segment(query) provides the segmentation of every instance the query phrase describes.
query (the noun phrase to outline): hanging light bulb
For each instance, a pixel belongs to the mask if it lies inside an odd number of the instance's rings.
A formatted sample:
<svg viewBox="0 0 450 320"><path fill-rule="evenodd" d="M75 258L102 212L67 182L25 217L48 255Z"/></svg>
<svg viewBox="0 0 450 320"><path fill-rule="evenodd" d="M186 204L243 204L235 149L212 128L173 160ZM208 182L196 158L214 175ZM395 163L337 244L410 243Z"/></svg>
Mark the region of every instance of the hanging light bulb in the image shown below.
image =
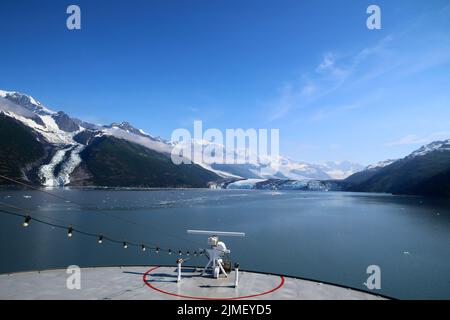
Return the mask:
<svg viewBox="0 0 450 320"><path fill-rule="evenodd" d="M128 244L125 242L123 242L123 248L126 249L128 248Z"/></svg>
<svg viewBox="0 0 450 320"><path fill-rule="evenodd" d="M191 255L190 254L189 250L188 252L187 250L187 256Z"/></svg>
<svg viewBox="0 0 450 320"><path fill-rule="evenodd" d="M24 221L23 223L23 227L28 227L31 220L31 217L30 216L26 216Z"/></svg>
<svg viewBox="0 0 450 320"><path fill-rule="evenodd" d="M74 228L70 227L68 229L68 234L67 234L70 239L73 235L73 229Z"/></svg>
<svg viewBox="0 0 450 320"><path fill-rule="evenodd" d="M194 251L194 256L197 256L197 251Z"/></svg>
<svg viewBox="0 0 450 320"><path fill-rule="evenodd" d="M157 255L159 252L160 248L158 246L155 251L156 251Z"/></svg>
<svg viewBox="0 0 450 320"><path fill-rule="evenodd" d="M170 248L168 251L169 256L170 255L172 254L172 250Z"/></svg>
<svg viewBox="0 0 450 320"><path fill-rule="evenodd" d="M103 240L103 235L100 235L98 239L98 244L102 244Z"/></svg>
<svg viewBox="0 0 450 320"><path fill-rule="evenodd" d="M179 253L180 257L182 255L182 251L180 249Z"/></svg>
<svg viewBox="0 0 450 320"><path fill-rule="evenodd" d="M146 251L146 249L145 245L142 245L141 247L142 251Z"/></svg>

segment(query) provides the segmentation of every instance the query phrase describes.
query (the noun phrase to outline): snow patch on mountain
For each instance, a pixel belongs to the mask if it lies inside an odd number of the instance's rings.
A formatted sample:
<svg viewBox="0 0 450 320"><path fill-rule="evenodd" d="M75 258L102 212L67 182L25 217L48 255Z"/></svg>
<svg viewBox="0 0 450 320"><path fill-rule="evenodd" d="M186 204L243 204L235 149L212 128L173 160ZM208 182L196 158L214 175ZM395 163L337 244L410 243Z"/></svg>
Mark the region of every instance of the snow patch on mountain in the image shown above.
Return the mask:
<svg viewBox="0 0 450 320"><path fill-rule="evenodd" d="M314 165L304 162L298 162L282 156L277 156L267 155L263 156L255 154L250 154L248 150L244 149L227 149L224 145L204 140L193 140L181 143L185 144L191 144L191 154L190 159L194 159L197 164L204 155L203 153L221 155L219 161L215 163L211 163L207 169L211 171L211 167L217 170L227 173L228 177L235 176L246 179L253 179L257 178L266 179L291 179L295 180L314 179L331 179L332 177L322 170L320 166ZM172 143L176 145L180 143Z"/></svg>
<svg viewBox="0 0 450 320"><path fill-rule="evenodd" d="M332 161L328 161L318 167L327 174L333 179L342 180L350 176L355 173L364 170L364 166L359 164L348 161L337 161L339 162Z"/></svg>
<svg viewBox="0 0 450 320"><path fill-rule="evenodd" d="M0 97L11 101L35 113L42 114L54 114L55 112L51 110L38 101L32 97L28 95L17 92L0 90Z"/></svg>
<svg viewBox="0 0 450 320"><path fill-rule="evenodd" d="M442 141L435 141L421 147L404 158L407 159L424 156L432 152L439 151L437 152L450 151L450 139ZM399 159L388 159L366 167L366 170L371 170L376 169L383 168L392 164Z"/></svg>
<svg viewBox="0 0 450 320"><path fill-rule="evenodd" d="M222 155L219 162L204 167L211 171L211 168L230 174L246 179L253 179L257 178L266 179L285 179L298 180L319 179L323 180L338 179L343 179L365 168L361 165L347 161L337 162L330 162L320 165L311 164L306 162L298 161L294 161L286 157L268 155L264 156L253 154L249 154L248 150L233 149L231 150L227 149L221 144L204 140L191 140L193 141L180 142L184 144L191 144L191 159L195 159L198 164L198 159L202 159L204 149L209 153L213 153ZM174 145L180 144L175 142Z"/></svg>
<svg viewBox="0 0 450 320"><path fill-rule="evenodd" d="M172 146L160 141L154 140L146 136L137 135L129 131L126 131L117 127L110 128L104 128L100 135L107 135L126 140L143 146L156 151L163 153L170 154L173 148Z"/></svg>
<svg viewBox="0 0 450 320"><path fill-rule="evenodd" d="M205 163L201 162L195 162L195 164L196 164L207 170L212 172L223 178L227 178L242 179L242 177L225 171L212 168L211 166Z"/></svg>
<svg viewBox="0 0 450 320"><path fill-rule="evenodd" d="M381 161L375 164L370 165L366 167L366 170L369 170L383 168L397 161L397 159L390 159L382 161Z"/></svg>
<svg viewBox="0 0 450 320"><path fill-rule="evenodd" d="M44 130L41 131L48 141L52 143L59 144L75 144L73 137L78 133L84 130L83 128L77 131L73 132L66 132L60 129L53 118L50 116L40 116L46 126Z"/></svg>
<svg viewBox="0 0 450 320"><path fill-rule="evenodd" d="M423 146L409 155L408 157L414 157L423 156L429 153L436 151L450 151L450 139L443 141L436 141L429 144Z"/></svg>
<svg viewBox="0 0 450 320"><path fill-rule="evenodd" d="M77 144L73 139L75 135L84 130L84 128L74 132L66 132L60 129L50 114L37 114L18 104L4 98L0 98L0 109L4 114L13 118L21 122L32 129L41 134L48 143L58 145Z"/></svg>
<svg viewBox="0 0 450 320"><path fill-rule="evenodd" d="M7 112L11 114L15 114L23 117L30 118L35 118L39 117L36 114L29 110L7 99L3 96L0 95L0 110L6 113Z"/></svg>

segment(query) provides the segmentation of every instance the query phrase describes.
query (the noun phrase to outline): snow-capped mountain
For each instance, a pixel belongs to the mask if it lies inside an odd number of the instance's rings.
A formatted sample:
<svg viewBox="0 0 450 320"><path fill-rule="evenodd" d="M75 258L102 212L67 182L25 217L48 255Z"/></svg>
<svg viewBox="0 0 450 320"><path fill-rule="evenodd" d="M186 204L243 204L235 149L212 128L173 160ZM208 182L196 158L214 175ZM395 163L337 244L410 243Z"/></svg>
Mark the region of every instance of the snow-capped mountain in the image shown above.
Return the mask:
<svg viewBox="0 0 450 320"><path fill-rule="evenodd" d="M426 155L436 151L441 152L450 151L450 139L442 141L435 141L425 145L414 151L410 154L403 159L409 159ZM387 159L389 160L380 161L374 164L367 166L364 170L374 170L386 167L402 159ZM361 169L356 172L364 171Z"/></svg>
<svg viewBox="0 0 450 320"><path fill-rule="evenodd" d="M163 156L165 162L170 160L169 156L177 143L153 136L140 129L133 127L129 122L114 123L107 125L97 125L73 118L61 111L54 111L29 95L16 92L0 91L0 113L32 130L35 135L36 140L45 146L46 159L34 159L40 165L36 168L26 170L22 168L22 175L24 179L30 179L29 175L35 175L40 183L46 186L59 186L83 183L87 179L95 180L99 168L91 169L90 159L86 160L87 155L92 153L92 149L98 147L96 143L102 138L107 139L117 139L141 146L157 155ZM335 179L342 179L360 169L360 166L348 162L336 163L329 162L319 165L294 161L285 157L279 157L274 159L269 158L259 159L257 163L240 165L236 164L207 164L202 161L195 161L196 167L201 173L207 171L206 176L214 180L227 179L235 180L248 179L324 180ZM206 141L191 141L192 145L210 146L214 144ZM231 150L232 155L240 155L245 154L247 150ZM171 168L169 175L181 168ZM190 159L198 159L194 156Z"/></svg>
<svg viewBox="0 0 450 320"><path fill-rule="evenodd" d="M15 92L9 92L1 91L0 96L0 112L19 121L39 134L45 141L45 142L54 146L55 150L53 157L39 168L38 175L41 179L43 185L47 186L64 185L70 183L70 176L74 169L80 164L81 160L79 154L85 147L74 140L74 136L85 129L75 124L68 116L61 112L57 113L47 108L42 104L33 98L29 96ZM60 166L59 174L55 174L55 167Z"/></svg>
<svg viewBox="0 0 450 320"><path fill-rule="evenodd" d="M5 98L17 104L34 113L42 115L50 115L55 113L55 112L47 108L38 101L32 97L27 95L16 92L12 92L0 90L0 98Z"/></svg>
<svg viewBox="0 0 450 320"><path fill-rule="evenodd" d="M72 118L63 112L55 112L30 96L16 92L0 91L0 115L6 116L3 121L10 119L14 122L5 122L4 129L4 134L8 134L7 125L18 135L28 135L32 133L34 140L40 142L37 147L31 138L25 141L38 149L40 157L31 157L33 163L23 163L21 167L17 168L13 162L5 157L0 160L5 162L5 167L21 169L21 179L28 180L34 180L45 186L60 186L73 184L75 180L83 184L90 179L92 183L98 176L99 165L93 169L95 160L101 157L109 156L108 160L117 162L104 165L127 178L125 170L133 171L138 161L147 162L151 168L144 167L143 170L152 170L146 178L138 176L126 183L133 185L134 180L137 186L206 186L207 181L221 178L216 175L197 166L186 167L182 166L177 167L171 163L169 155L173 146L162 139L153 137L125 122L119 124L115 123L107 126L100 126ZM120 154L115 154L115 150L107 150L101 155L96 154L96 158L89 157L98 147L113 143L125 150ZM101 179L102 183L108 185L108 176L106 172ZM124 179L116 179L113 185L120 185ZM158 170L161 170L162 179L158 178ZM125 141L132 144L124 145L119 141ZM132 145L138 145L145 148L141 149ZM146 183L139 183L143 179ZM10 139L2 136L1 139ZM17 146L7 146L13 148Z"/></svg>
<svg viewBox="0 0 450 320"><path fill-rule="evenodd" d="M450 151L450 139L442 141L435 141L426 145L423 146L417 150L411 153L408 157L418 157L423 156L436 151L441 152Z"/></svg>
<svg viewBox="0 0 450 320"><path fill-rule="evenodd" d="M384 161L372 166L347 178L344 183L349 184L345 187L350 191L381 192L400 194L446 196L450 196L450 140L436 141L423 146L402 159Z"/></svg>
<svg viewBox="0 0 450 320"><path fill-rule="evenodd" d="M278 163L274 164L279 166L279 174L274 177L273 178L282 177L286 179L297 180L319 179L324 180L333 178L325 172L322 166L310 164L305 162L298 162L284 157L280 157ZM271 178L273 177L265 177L267 178Z"/></svg>
<svg viewBox="0 0 450 320"><path fill-rule="evenodd" d="M362 165L348 161L334 162L329 161L319 166L325 173L333 179L338 179L336 180L344 179L348 177L357 172L364 170L364 168Z"/></svg>
<svg viewBox="0 0 450 320"><path fill-rule="evenodd" d="M450 195L450 140L436 141L422 147L402 159L382 161L361 171L362 166L345 161L338 163L328 162L318 165L296 161L283 157L258 159L255 164L207 164L197 160L191 165L175 165L169 157L177 143L152 136L126 122L98 125L73 118L61 111L54 111L32 97L16 92L0 91L0 174L39 183L45 186L88 185L140 187L201 187L212 186L236 188L315 190L338 190L384 192L414 194ZM213 143L206 141L189 141L194 146L210 147ZM247 150L229 150L234 155L245 155Z"/></svg>
<svg viewBox="0 0 450 320"><path fill-rule="evenodd" d="M385 167L393 163L399 159L387 159L389 160L380 161L374 164L370 165L365 168L366 170L377 169Z"/></svg>
<svg viewBox="0 0 450 320"><path fill-rule="evenodd" d="M313 164L303 161L295 161L284 156L259 158L255 156L256 162L249 164L215 164L211 165L212 168L238 176L245 179L275 179L298 180L320 180L343 179L359 171L365 168L358 164L352 163L348 161L338 162L327 162L323 164ZM244 153L246 151L233 150L234 154ZM223 151L225 153L224 146L219 146ZM202 143L208 145L207 141Z"/></svg>
<svg viewBox="0 0 450 320"><path fill-rule="evenodd" d="M299 180L320 179L327 180L332 178L325 172L324 172L320 166L314 165L304 162L297 162L285 157L280 156L274 159L269 158L262 160L260 159L256 162L252 164L216 164L212 165L212 168L233 174L245 179L280 179Z"/></svg>
<svg viewBox="0 0 450 320"><path fill-rule="evenodd" d="M113 124L103 126L103 128L110 129L120 129L128 133L147 138L154 141L161 142L167 144L171 144L170 141L163 139L160 137L155 137L147 133L143 130L141 129L137 129L134 127L128 122L124 121L125 122L117 123L111 123Z"/></svg>

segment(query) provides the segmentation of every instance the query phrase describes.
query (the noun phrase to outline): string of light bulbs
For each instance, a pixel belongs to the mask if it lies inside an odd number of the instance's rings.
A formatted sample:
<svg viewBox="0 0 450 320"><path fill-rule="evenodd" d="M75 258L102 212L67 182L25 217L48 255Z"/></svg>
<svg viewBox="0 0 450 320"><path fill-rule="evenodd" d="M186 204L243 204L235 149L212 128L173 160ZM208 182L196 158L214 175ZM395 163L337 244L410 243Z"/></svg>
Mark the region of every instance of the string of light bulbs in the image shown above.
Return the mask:
<svg viewBox="0 0 450 320"><path fill-rule="evenodd" d="M24 214L18 213L3 209L0 209L0 212L6 214L13 216L20 217L23 219L22 227L28 228L32 222L41 224L55 228L66 230L68 238L73 238L74 234L80 234L84 236L89 237L96 238L98 244L101 244L106 241L113 243L122 245L124 249L128 249L130 247L136 247L140 248L142 252L148 251L153 251L158 254L161 252L166 252L170 255L173 254L177 254L180 256L191 256L191 252L194 257L203 255L205 253L204 250L185 251L181 250L173 250L170 248L157 247L148 245L144 243L140 243L116 239L106 235L99 233L98 234L84 231L78 228L74 228L73 226L62 225L45 221L35 217L33 217L29 214Z"/></svg>
<svg viewBox="0 0 450 320"><path fill-rule="evenodd" d="M157 228L145 223L137 223L134 221L109 213L101 212L103 211L94 210L95 213L99 213L104 215L110 218L113 218L122 222L142 228L144 227L152 230L158 233L161 233L173 238L184 241L185 242L189 242L193 243L197 245L201 245L199 242L172 234L168 232L163 232ZM21 185L36 191L41 192L55 198L63 201L67 203L72 203L80 207L82 210L86 205L58 195L40 188L17 180L0 174L0 178L4 179L11 182ZM24 210L25 212L28 210Z"/></svg>
<svg viewBox="0 0 450 320"><path fill-rule="evenodd" d="M82 229L82 227L78 225L71 223L67 223L69 222L59 219L57 219L43 215L40 212L39 214L35 213L34 216L38 216L38 218L44 218L55 223L63 223L63 225L69 225L73 227L78 227ZM0 201L0 206L3 206L8 208L13 209L19 212L23 212L28 214L26 216L31 215L31 211L29 211L29 210ZM52 223L49 224L53 225Z"/></svg>
<svg viewBox="0 0 450 320"><path fill-rule="evenodd" d="M19 212L26 212L24 213L31 212L27 209L26 209L16 206L0 201L0 205ZM62 223L66 224L68 222L63 220L54 218L55 217L50 217L41 213L38 214L40 218L44 218L50 221L52 221L58 223ZM73 224L71 225L75 226L80 227L79 225Z"/></svg>

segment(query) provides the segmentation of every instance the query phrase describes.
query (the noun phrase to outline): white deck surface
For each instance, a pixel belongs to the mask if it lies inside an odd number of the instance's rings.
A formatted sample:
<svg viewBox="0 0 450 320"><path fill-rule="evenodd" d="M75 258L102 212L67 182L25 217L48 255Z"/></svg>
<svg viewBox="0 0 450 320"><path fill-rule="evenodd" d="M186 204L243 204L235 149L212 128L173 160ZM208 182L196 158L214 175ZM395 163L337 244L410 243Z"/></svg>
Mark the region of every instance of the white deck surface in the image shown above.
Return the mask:
<svg viewBox="0 0 450 320"><path fill-rule="evenodd" d="M239 272L239 288L234 288L234 271L229 278L214 279L201 276L201 268L183 268L183 278L181 283L177 283L176 267L104 267L81 269L81 290L68 290L65 282L69 276L65 270L53 270L37 272L29 272L0 275L0 299L55 299L59 300L72 299L148 299L157 300L198 298L221 299L265 299L288 300L316 300L329 299L338 300L342 299L351 300L385 299L378 296L346 288L293 278L247 272Z"/></svg>

